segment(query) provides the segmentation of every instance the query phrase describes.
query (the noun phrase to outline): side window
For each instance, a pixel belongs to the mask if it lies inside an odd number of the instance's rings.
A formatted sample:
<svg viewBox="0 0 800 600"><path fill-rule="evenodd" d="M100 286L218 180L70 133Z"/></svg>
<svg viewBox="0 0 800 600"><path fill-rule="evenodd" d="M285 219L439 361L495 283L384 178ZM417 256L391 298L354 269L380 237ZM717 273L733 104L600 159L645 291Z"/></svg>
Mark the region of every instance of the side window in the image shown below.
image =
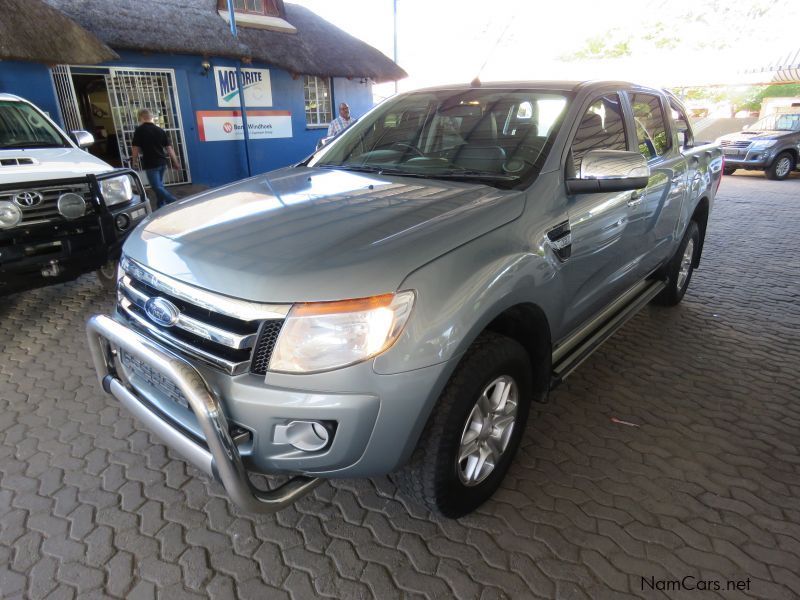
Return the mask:
<svg viewBox="0 0 800 600"><path fill-rule="evenodd" d="M580 168L584 155L591 150L627 150L624 121L620 100L618 94L609 94L594 101L582 118L571 147L571 152L576 174L580 174Z"/></svg>
<svg viewBox="0 0 800 600"><path fill-rule="evenodd" d="M676 127L678 136L678 142L681 147L691 147L694 143L694 142L688 118L682 108L677 104L671 101L670 100L670 105L673 121Z"/></svg>
<svg viewBox="0 0 800 600"><path fill-rule="evenodd" d="M668 136L664 114L660 97L651 94L637 93L632 95L631 102L636 126L638 149L648 160L664 154L671 146L671 141Z"/></svg>

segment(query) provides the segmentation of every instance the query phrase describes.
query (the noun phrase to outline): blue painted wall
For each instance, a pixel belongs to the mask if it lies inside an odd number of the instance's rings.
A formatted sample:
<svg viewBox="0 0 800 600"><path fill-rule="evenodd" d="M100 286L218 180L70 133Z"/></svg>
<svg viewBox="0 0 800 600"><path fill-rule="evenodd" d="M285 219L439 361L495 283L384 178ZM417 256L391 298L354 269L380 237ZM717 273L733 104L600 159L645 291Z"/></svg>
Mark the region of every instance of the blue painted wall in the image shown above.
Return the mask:
<svg viewBox="0 0 800 600"><path fill-rule="evenodd" d="M14 94L26 98L48 114L57 123L62 124L61 117L49 68L43 64L11 61L0 61L0 92Z"/></svg>
<svg viewBox="0 0 800 600"><path fill-rule="evenodd" d="M196 111L229 110L217 106L213 69L205 76L201 67L202 57L164 54L146 54L119 50L120 60L104 63L104 66L167 68L174 69L182 121L193 182L214 186L230 182L247 176L243 141L201 142L197 127ZM286 110L292 113L292 138L250 140L249 147L253 175L297 162L312 152L317 142L326 132L326 128L310 128L306 126L304 109L303 78L294 79L286 72L261 63L253 63L244 67L270 69L273 103L271 107L249 107L247 109ZM27 98L49 113L59 123L60 115L48 68L44 64L0 62L0 89ZM362 83L357 79L334 78L333 87L334 112L341 100L349 103L353 115L360 116L372 107L372 85ZM237 61L211 57L212 66L235 66Z"/></svg>

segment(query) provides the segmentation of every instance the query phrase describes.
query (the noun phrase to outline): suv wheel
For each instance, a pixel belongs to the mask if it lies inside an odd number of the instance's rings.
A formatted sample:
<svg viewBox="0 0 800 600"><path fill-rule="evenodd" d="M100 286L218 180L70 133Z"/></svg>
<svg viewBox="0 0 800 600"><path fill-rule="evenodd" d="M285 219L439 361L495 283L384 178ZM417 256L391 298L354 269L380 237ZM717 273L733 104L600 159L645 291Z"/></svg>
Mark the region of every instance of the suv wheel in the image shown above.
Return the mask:
<svg viewBox="0 0 800 600"><path fill-rule="evenodd" d="M667 277L667 287L653 299L653 303L669 306L677 305L682 299L686 292L693 273L700 241L699 228L695 222L691 221L684 237L676 253L667 265L666 273Z"/></svg>
<svg viewBox="0 0 800 600"><path fill-rule="evenodd" d="M465 354L441 395L408 465L392 477L405 494L443 516L457 518L473 511L490 497L502 482L520 442L527 420L532 394L532 377L529 358L524 348L513 339L491 332L484 332Z"/></svg>
<svg viewBox="0 0 800 600"><path fill-rule="evenodd" d="M118 260L109 260L95 272L97 278L99 282L104 289L112 291L116 289Z"/></svg>
<svg viewBox="0 0 800 600"><path fill-rule="evenodd" d="M783 152L778 155L770 166L765 172L767 177L774 180L783 180L789 177L790 173L795 169L795 160L791 153L787 152Z"/></svg>

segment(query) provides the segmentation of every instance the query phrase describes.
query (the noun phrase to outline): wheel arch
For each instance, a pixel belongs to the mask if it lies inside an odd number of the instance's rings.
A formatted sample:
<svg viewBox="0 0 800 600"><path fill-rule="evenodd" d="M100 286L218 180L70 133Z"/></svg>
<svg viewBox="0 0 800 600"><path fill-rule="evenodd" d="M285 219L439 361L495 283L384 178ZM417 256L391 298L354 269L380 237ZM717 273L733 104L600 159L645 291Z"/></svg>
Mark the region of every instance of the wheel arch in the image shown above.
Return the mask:
<svg viewBox="0 0 800 600"><path fill-rule="evenodd" d="M704 196L699 201L690 219L696 223L700 232L700 241L698 251L697 251L693 267L698 268L703 249L707 227L710 208L710 203L708 197Z"/></svg>
<svg viewBox="0 0 800 600"><path fill-rule="evenodd" d="M478 335L486 331L491 331L508 337L516 341L525 348L530 360L534 383L535 400L545 401L550 385L552 352L551 333L550 328L546 315L541 307L531 302L525 302L512 305L505 309L492 319L488 324Z"/></svg>

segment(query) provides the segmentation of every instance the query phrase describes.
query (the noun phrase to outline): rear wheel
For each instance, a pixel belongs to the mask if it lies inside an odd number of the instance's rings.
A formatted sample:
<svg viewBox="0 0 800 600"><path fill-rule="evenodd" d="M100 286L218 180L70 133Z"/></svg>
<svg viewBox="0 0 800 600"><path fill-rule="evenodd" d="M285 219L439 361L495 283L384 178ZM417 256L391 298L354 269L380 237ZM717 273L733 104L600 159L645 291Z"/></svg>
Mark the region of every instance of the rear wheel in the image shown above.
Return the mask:
<svg viewBox="0 0 800 600"><path fill-rule="evenodd" d="M653 299L654 303L666 306L675 306L681 301L687 290L693 273L700 241L699 228L695 222L691 221L684 237L675 254L667 266L666 272L667 278L667 287Z"/></svg>
<svg viewBox="0 0 800 600"><path fill-rule="evenodd" d="M777 180L783 180L788 178L795 166L795 160L791 153L787 152L782 152L776 157L771 165L765 172L766 176L770 179Z"/></svg>
<svg viewBox="0 0 800 600"><path fill-rule="evenodd" d="M501 483L511 463L525 428L532 396L532 377L529 359L525 349L514 340L492 332L484 332L464 356L444 390L430 418L408 465L392 477L405 494L443 516L457 518L473 511L490 497Z"/></svg>

